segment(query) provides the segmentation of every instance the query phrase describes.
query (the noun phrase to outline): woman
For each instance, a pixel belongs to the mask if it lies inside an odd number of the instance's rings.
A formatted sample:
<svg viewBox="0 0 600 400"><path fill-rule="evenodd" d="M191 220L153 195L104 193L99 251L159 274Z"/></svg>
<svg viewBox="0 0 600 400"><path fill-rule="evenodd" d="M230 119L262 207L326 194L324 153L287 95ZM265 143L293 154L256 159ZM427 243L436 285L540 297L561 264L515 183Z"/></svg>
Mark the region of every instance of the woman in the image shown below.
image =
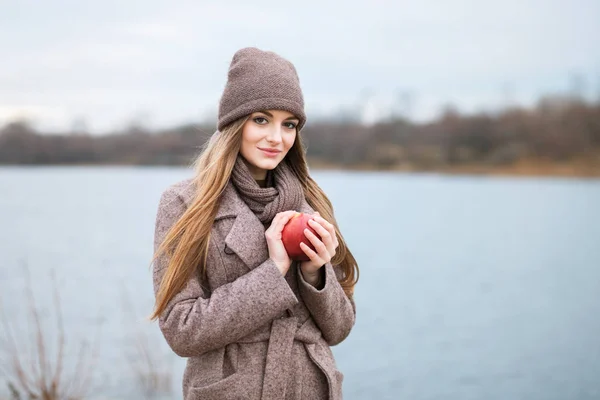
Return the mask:
<svg viewBox="0 0 600 400"><path fill-rule="evenodd" d="M158 320L163 336L176 354L188 358L183 380L184 399L341 399L343 374L337 369L330 347L339 343L347 337L355 322L354 287L358 279L358 267L335 222L331 203L309 174L299 133L305 122L304 101L295 67L279 55L254 48L244 48L235 53L229 69L227 83L220 101L218 127L196 162L196 177L172 185L161 196L156 222L154 270L155 309L152 318ZM309 261L297 262L290 260L281 240L282 229L296 211L315 215L312 226L320 237L306 233L315 250L303 245Z"/></svg>

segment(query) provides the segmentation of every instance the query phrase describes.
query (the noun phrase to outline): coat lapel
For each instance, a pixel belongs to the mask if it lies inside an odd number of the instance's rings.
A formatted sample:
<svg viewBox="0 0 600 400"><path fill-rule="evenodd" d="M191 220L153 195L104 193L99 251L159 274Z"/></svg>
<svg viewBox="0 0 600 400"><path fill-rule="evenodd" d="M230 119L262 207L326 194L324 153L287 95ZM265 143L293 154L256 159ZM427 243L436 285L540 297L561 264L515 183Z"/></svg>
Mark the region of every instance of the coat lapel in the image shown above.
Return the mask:
<svg viewBox="0 0 600 400"><path fill-rule="evenodd" d="M239 196L231 183L228 183L222 195L219 209L214 221L224 218L236 218L231 229L225 237L225 243L229 249L233 250L237 255L249 269L253 269L260 265L269 257L267 244L265 238L265 228L261 222Z"/></svg>
<svg viewBox="0 0 600 400"><path fill-rule="evenodd" d="M268 249L265 237L265 228L262 223L258 218L239 196L230 182L224 192L222 199L222 204L217 215L216 219L230 217L236 217L231 229L225 239L225 244L238 255L238 256L250 270L255 268L264 262L269 256ZM314 211L307 202L303 200L299 211L313 215Z"/></svg>
<svg viewBox="0 0 600 400"><path fill-rule="evenodd" d="M236 218L231 229L227 234L225 238L225 245L235 253L250 270L255 268L261 264L269 257L267 244L265 238L265 228L259 219L239 196L232 183L230 181L225 188L220 200L220 204L215 219L215 223L221 219L230 218ZM180 194L187 204L191 204L195 190L192 180L189 180ZM309 205L304 198L299 211L313 215L314 211Z"/></svg>

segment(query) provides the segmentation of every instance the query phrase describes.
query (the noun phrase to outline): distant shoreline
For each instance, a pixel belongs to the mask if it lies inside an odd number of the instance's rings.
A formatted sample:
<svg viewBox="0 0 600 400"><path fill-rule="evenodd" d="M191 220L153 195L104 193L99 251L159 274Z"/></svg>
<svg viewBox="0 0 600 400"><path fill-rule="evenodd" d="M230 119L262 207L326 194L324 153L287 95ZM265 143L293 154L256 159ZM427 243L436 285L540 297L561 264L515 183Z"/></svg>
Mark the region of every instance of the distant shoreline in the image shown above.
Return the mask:
<svg viewBox="0 0 600 400"><path fill-rule="evenodd" d="M600 102L587 102L582 98L567 96L541 97L533 108L508 108L495 113L461 114L450 109L430 122L413 122L400 117L369 125L350 120L321 121L306 127L301 133L309 166L315 170L380 171L408 173L484 176L520 176L578 178L600 178ZM158 130L150 130L135 126L100 136L91 135L83 129L66 132L39 132L25 121L17 121L0 128L0 165L54 165L173 166L190 167L209 137L203 124L191 123Z"/></svg>
<svg viewBox="0 0 600 400"><path fill-rule="evenodd" d="M404 173L435 173L451 175L476 175L509 176L551 177L574 178L600 178L600 160L596 160L594 163L582 162L580 160L561 163L554 161L532 160L524 160L508 165L489 165L475 164L443 166L427 168L420 166L406 164L382 168L371 165L358 165L350 166L340 165L318 161L310 161L309 164L312 170L338 170L361 171L384 171Z"/></svg>
<svg viewBox="0 0 600 400"><path fill-rule="evenodd" d="M555 161L525 160L509 165L490 165L474 164L441 166L426 168L421 166L406 164L387 167L381 167L374 165L361 164L353 165L345 165L308 159L309 167L312 171L329 171L333 170L340 171L367 172L390 172L424 174L430 173L450 175L512 176L535 177L586 178L600 179L600 160L595 163L569 162L559 163ZM127 163L63 163L41 164L0 164L0 168L21 168L56 167L66 168L73 167L117 167L180 168L191 168L185 164L149 164Z"/></svg>

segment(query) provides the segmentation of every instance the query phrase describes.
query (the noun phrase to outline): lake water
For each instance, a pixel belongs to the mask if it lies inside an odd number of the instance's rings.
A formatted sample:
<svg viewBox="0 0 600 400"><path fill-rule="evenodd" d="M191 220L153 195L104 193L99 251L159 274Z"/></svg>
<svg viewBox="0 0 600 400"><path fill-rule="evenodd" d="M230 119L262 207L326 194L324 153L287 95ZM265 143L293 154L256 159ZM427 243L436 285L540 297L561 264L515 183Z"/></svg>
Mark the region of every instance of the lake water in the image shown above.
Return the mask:
<svg viewBox="0 0 600 400"><path fill-rule="evenodd" d="M356 291L357 323L346 341L332 348L344 376L344 399L491 399L563 399L600 399L600 180L461 177L383 173L314 172L314 176L332 199L341 229L362 270ZM155 324L146 321L153 304L150 261L157 203L161 192L170 184L191 175L185 168L136 168L54 167L50 168L0 168L0 289L3 312L24 349L31 350L31 330L26 323L28 285L32 288L45 332L54 333L53 286L59 289L67 338L66 373L72 373L80 341L91 340L96 353L90 368L94 376L90 399L144 399L138 378L146 373L137 345L147 343L155 370L172 377L170 398L180 398L181 374L185 363L170 352ZM0 374L6 374L8 356L2 352ZM0 377L0 394L6 388L5 380ZM56 275L56 284L52 284L51 271Z"/></svg>

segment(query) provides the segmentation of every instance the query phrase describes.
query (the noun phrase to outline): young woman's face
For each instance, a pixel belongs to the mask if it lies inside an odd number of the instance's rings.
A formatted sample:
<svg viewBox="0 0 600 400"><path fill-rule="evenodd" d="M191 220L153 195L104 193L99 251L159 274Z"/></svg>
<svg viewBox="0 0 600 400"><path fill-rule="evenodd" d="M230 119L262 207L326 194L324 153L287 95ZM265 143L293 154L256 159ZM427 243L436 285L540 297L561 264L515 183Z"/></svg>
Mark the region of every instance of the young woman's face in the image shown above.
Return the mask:
<svg viewBox="0 0 600 400"><path fill-rule="evenodd" d="M297 134L296 129L299 122L299 119L289 112L280 110L266 110L253 113L244 125L242 131L242 142L240 152L245 160L254 179L261 180L266 178L267 170L272 170L282 161L294 143Z"/></svg>

